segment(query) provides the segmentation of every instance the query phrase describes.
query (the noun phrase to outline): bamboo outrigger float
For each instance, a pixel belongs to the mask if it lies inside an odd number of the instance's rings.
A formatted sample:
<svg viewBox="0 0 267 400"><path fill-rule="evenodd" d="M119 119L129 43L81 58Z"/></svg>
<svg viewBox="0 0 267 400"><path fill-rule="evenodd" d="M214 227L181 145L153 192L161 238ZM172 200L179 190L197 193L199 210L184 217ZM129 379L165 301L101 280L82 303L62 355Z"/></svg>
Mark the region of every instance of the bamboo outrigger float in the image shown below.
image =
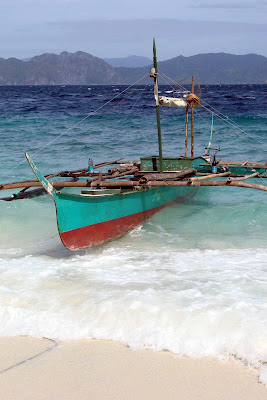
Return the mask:
<svg viewBox="0 0 267 400"><path fill-rule="evenodd" d="M252 178L266 178L267 163L233 162L219 161L215 162L215 156L219 150L218 148L213 155L209 155L210 145L203 156L194 157L194 122L193 118L194 108L200 104L200 100L194 92L194 77L192 81L192 91L184 98L166 97L158 95L158 75L155 42L153 48L154 58L154 66L149 73L154 81L154 88L158 133L158 142L159 156L144 157L136 161L124 161L120 159L95 165L95 169L112 165L114 166L107 172L89 172L88 168L72 171L62 171L44 177L26 153L26 157L36 176L37 180L13 182L0 185L0 190L9 189L21 189L17 194L1 199L9 201L40 195L47 192L52 198L56 206L58 230L62 242L68 249L73 250L99 245L124 234L165 207L177 202L181 203L194 196L199 187L215 186L248 188L267 191L267 186L260 184L246 182ZM163 157L162 151L160 117L160 106L185 108L185 153L184 157L170 158ZM191 157L188 157L188 142L189 114L191 110ZM81 194L73 194L62 192L62 188L81 188ZM51 182L51 178L68 178Z"/></svg>

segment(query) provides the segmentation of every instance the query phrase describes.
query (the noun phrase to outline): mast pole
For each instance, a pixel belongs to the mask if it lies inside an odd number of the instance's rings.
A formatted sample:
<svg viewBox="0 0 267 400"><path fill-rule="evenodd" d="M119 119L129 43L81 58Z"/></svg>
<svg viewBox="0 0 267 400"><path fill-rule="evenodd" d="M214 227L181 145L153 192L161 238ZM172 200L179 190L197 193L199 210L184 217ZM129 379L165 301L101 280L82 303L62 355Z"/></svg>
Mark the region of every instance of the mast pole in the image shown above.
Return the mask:
<svg viewBox="0 0 267 400"><path fill-rule="evenodd" d="M193 103L192 101L191 108L191 157L194 157L194 114ZM192 77L192 88L191 92L194 93L194 74Z"/></svg>
<svg viewBox="0 0 267 400"><path fill-rule="evenodd" d="M185 119L185 157L187 157L188 140L188 111L189 107L187 104L186 108Z"/></svg>
<svg viewBox="0 0 267 400"><path fill-rule="evenodd" d="M157 68L157 63L156 48L155 39L153 39L153 53L154 69L155 71L153 75L154 79L154 90L156 105L157 126L158 132L158 138L159 158L159 167L161 174L163 171L162 152L162 145L161 134L160 115L159 104L158 91L158 87Z"/></svg>

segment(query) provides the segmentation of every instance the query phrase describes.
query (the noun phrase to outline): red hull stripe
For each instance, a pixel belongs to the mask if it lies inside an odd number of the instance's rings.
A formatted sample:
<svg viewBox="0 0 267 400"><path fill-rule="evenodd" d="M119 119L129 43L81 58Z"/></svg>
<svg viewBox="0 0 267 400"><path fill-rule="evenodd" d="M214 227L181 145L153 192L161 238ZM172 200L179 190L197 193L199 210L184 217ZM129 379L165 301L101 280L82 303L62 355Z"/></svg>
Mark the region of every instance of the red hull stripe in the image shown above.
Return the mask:
<svg viewBox="0 0 267 400"><path fill-rule="evenodd" d="M64 245L71 250L76 250L89 247L97 246L105 242L118 237L128 232L141 223L152 216L159 211L167 206L169 206L178 202L183 202L184 199L192 196L193 192L184 196L182 196L175 200L165 204L146 211L141 212L116 219L91 225L65 232L60 232L60 237Z"/></svg>
<svg viewBox="0 0 267 400"><path fill-rule="evenodd" d="M163 205L146 211L123 217L117 219L104 222L61 233L60 234L61 239L64 245L71 250L75 250L88 247L96 246L101 244L111 239L116 238L126 233L131 230L138 225L143 221L149 218L167 205Z"/></svg>

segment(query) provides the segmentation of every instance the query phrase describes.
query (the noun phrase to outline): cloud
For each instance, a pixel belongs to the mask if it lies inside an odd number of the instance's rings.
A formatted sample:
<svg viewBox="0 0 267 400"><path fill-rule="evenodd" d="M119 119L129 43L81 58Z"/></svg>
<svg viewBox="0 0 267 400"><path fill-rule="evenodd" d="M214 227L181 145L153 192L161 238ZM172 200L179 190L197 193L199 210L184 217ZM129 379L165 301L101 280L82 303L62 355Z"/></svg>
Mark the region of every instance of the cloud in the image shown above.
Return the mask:
<svg viewBox="0 0 267 400"><path fill-rule="evenodd" d="M199 8L216 9L248 9L255 8L255 6L251 5L233 4L227 4L224 3L220 4L201 4L189 6L189 8Z"/></svg>
<svg viewBox="0 0 267 400"><path fill-rule="evenodd" d="M185 56L210 52L228 52L236 54L256 53L266 55L266 40L267 28L266 24L254 23L206 21L187 21L175 19L119 19L115 20L109 19L91 19L74 21L37 23L14 28L10 33L3 32L2 36L5 38L6 48L2 46L2 57L16 56L21 57L27 57L46 52L52 52L59 53L65 50L72 52L79 50L85 51L97 57L119 57L128 56L133 54L147 56L151 54L152 38L156 38L160 50L159 59L167 59L181 54Z"/></svg>
<svg viewBox="0 0 267 400"><path fill-rule="evenodd" d="M187 21L172 19L152 19L121 20L90 20L49 23L51 35L53 31L64 39L68 46L72 45L89 52L100 57L116 57L133 54L144 55L150 54L150 50L153 36L155 37L161 49L161 59L171 58L180 54L187 55L191 55L206 52L232 52L238 54L242 54L251 52L266 53L265 42L264 37L267 32L266 24L246 23L235 23L212 21Z"/></svg>
<svg viewBox="0 0 267 400"><path fill-rule="evenodd" d="M267 2L266 1L262 1L258 2L257 1L252 4L228 3L211 3L195 4L187 6L190 8L211 9L225 9L223 10L232 9L254 9L260 7L264 8L267 4Z"/></svg>
<svg viewBox="0 0 267 400"><path fill-rule="evenodd" d="M181 41L184 36L200 37L202 35L209 35L212 33L236 33L259 32L267 32L266 24L255 23L208 21L188 21L173 19L143 19L119 20L87 20L59 22L48 23L51 29L56 29L72 37L78 36L82 39L86 38L86 40L98 42L116 40L114 41L124 42L128 40L138 41L144 39L154 37L166 38L177 37Z"/></svg>

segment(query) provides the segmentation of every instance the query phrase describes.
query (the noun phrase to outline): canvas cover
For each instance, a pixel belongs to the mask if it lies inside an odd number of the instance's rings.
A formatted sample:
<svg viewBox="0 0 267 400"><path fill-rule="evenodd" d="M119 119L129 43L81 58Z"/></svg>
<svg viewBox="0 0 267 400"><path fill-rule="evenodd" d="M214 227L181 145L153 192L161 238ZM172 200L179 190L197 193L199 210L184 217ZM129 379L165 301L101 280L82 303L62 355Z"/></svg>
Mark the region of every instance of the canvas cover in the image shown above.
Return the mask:
<svg viewBox="0 0 267 400"><path fill-rule="evenodd" d="M161 96L159 98L159 104L166 107L171 107L178 108L182 107L183 108L187 106L187 101L182 98L178 98Z"/></svg>

